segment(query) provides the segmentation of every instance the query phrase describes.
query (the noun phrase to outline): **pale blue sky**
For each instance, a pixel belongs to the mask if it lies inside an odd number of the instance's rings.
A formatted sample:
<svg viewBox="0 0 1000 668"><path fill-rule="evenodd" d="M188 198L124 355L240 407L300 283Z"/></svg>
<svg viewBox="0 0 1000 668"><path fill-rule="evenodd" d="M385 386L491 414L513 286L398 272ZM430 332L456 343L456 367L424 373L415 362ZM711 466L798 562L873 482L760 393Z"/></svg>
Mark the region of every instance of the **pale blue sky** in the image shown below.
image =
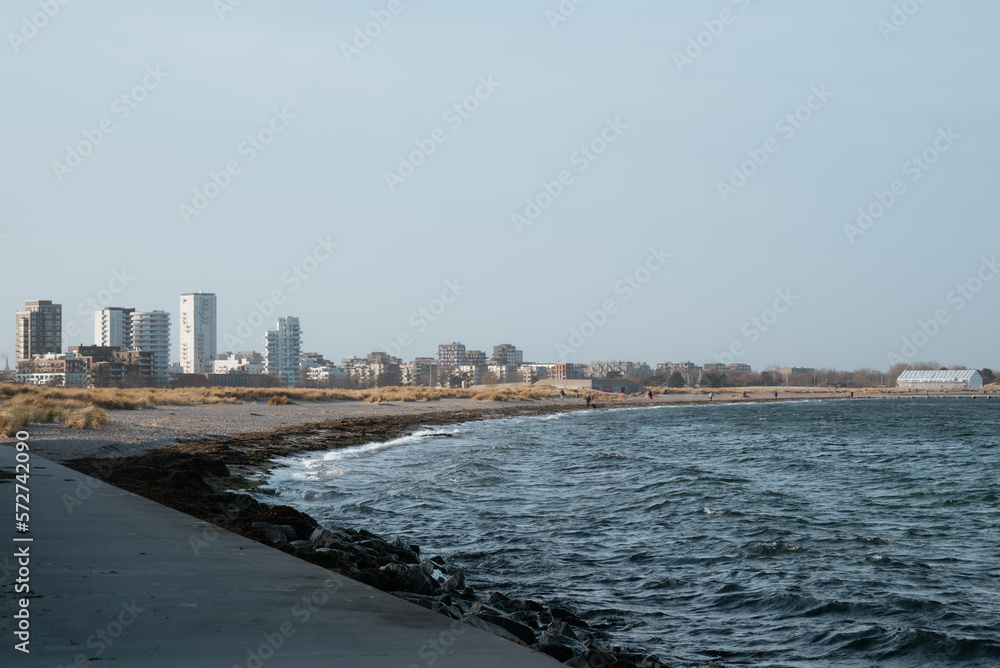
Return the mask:
<svg viewBox="0 0 1000 668"><path fill-rule="evenodd" d="M387 2L245 1L221 21L211 1L69 2L28 40L14 38L40 9L37 0L8 0L0 11L0 89L3 203L0 213L0 315L0 356L13 355L14 311L29 298L62 302L66 329L76 323L81 333L67 344L93 342L90 307L124 267L128 284L109 304L170 311L176 329L179 294L200 289L218 293L220 349L230 334L256 350L275 314L301 317L305 348L335 358L368 353L408 332L403 358L435 354L437 343L459 340L474 349L515 342L534 361L618 359L708 362L737 342L744 350L737 360L761 369L768 364L880 368L941 309L947 321L907 359L996 367L998 280L988 282L964 308L951 292L1000 251L995 219L1000 6L986 0L929 1L886 39L878 21L891 19L894 2L587 1L553 31L545 12L558 10L559 0L492 3L399 0L402 11L349 63L341 49ZM393 193L384 175L440 127L447 140ZM511 218L565 169L573 181L541 216L518 232ZM850 243L845 228L898 178L906 188L881 219ZM180 210L230 160L241 170L203 212L186 222ZM717 185L770 138L778 151L724 202ZM52 166L106 118L115 129L61 181ZM674 57L726 9L732 20L699 57L679 69ZM949 128L958 137L915 183L903 165ZM673 256L632 296L615 284L645 264L652 246ZM251 162L240 143L269 125L276 108L295 116ZM316 250L318 236L340 245L301 285L285 273ZM574 153L600 135L608 120L618 119L619 135L584 172ZM813 86L832 93L791 136L775 124L809 100ZM498 85L457 128L444 112L476 91L481 77ZM579 346L570 332L610 298L616 311ZM768 313L779 289L798 297L766 332L743 324ZM463 289L432 324L419 316L455 278ZM285 301L264 325L238 328L275 289ZM149 88L127 117L117 100L145 79ZM166 73L157 84L147 67Z"/></svg>

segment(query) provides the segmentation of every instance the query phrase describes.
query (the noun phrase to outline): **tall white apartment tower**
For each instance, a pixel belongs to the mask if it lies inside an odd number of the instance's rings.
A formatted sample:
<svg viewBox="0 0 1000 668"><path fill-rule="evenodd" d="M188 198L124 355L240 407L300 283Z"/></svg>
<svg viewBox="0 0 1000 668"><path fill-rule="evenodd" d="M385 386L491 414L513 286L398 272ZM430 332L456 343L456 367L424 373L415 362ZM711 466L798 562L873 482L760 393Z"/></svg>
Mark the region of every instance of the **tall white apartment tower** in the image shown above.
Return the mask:
<svg viewBox="0 0 1000 668"><path fill-rule="evenodd" d="M132 314L132 327L133 347L152 353L152 380L155 385L162 386L168 386L170 379L169 373L170 363L170 316L166 311L137 311Z"/></svg>
<svg viewBox="0 0 1000 668"><path fill-rule="evenodd" d="M213 364L217 351L217 309L216 294L199 292L182 294L180 298L180 363L185 374L205 374L213 372Z"/></svg>
<svg viewBox="0 0 1000 668"><path fill-rule="evenodd" d="M94 340L96 346L102 346L120 348L131 348L133 344L132 338L132 315L136 309L133 308L108 307L100 311L94 311Z"/></svg>
<svg viewBox="0 0 1000 668"><path fill-rule="evenodd" d="M294 387L298 384L301 359L301 335L298 317L277 318L276 328L267 331L263 342L265 362L265 373L278 375L283 387Z"/></svg>

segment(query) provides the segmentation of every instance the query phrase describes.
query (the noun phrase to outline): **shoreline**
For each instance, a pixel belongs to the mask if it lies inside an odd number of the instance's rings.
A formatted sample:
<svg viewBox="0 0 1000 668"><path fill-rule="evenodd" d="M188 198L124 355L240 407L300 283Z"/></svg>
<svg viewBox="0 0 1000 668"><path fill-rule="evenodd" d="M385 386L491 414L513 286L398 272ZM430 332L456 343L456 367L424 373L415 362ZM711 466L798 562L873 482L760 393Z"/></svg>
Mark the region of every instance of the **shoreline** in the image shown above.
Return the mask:
<svg viewBox="0 0 1000 668"><path fill-rule="evenodd" d="M386 441L405 436L424 426L436 426L485 420L589 410L578 400L520 402L516 405L471 405L465 400L461 408L423 403L406 411L382 411L400 407L382 403L365 415L302 423L266 432L245 432L212 438L187 440L124 456L73 458L63 463L73 469L359 581L513 641L532 646L563 661L583 660L572 665L600 665L600 661L624 659L627 665L659 666L656 658L635 650L610 647L607 635L592 630L574 611L559 609L556 613L533 600L513 601L497 592L487 598L465 586L464 574L450 571L442 558L419 554L419 548L400 540L378 536L360 527L323 527L313 518L290 507L263 504L240 490L256 489L258 482L250 479L265 474L276 465L276 458ZM635 399L597 404L592 410L634 409L655 407L848 399L849 393L788 393L779 397L721 397L710 402L704 395L657 395L657 401ZM890 393L854 397L858 399L920 397L925 394ZM233 411L234 405L212 406L214 411ZM257 404L246 404L246 411L261 410ZM175 406L157 409L177 413Z"/></svg>

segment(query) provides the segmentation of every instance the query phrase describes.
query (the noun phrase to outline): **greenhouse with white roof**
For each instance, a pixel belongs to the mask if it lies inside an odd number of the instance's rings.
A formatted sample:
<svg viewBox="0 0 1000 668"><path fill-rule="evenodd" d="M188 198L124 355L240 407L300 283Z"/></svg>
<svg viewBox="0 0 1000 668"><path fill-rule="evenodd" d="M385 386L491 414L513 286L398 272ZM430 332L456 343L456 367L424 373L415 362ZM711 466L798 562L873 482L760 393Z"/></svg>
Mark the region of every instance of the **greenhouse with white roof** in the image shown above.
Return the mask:
<svg viewBox="0 0 1000 668"><path fill-rule="evenodd" d="M897 381L897 387L912 389L967 389L983 387L983 381L979 372L975 370L909 370L902 372Z"/></svg>

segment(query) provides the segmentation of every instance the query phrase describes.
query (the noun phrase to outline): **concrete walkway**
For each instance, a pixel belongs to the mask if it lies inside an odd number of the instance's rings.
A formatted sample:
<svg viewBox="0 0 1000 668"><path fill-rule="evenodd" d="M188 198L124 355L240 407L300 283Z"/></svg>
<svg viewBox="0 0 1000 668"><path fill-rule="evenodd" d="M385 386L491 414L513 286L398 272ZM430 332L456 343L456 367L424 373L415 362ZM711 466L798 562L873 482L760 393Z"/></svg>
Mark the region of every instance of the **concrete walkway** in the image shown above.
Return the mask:
<svg viewBox="0 0 1000 668"><path fill-rule="evenodd" d="M14 520L15 480L0 481L0 666L33 666L240 667L321 666L422 668L426 666L552 668L561 664L544 655L493 636L249 540L33 455L30 464L30 534L16 533ZM14 592L19 567L14 552L28 545L30 552L30 655L15 650L16 613L23 595ZM14 448L0 445L0 471L14 471ZM14 542L13 538L31 536L33 543Z"/></svg>

